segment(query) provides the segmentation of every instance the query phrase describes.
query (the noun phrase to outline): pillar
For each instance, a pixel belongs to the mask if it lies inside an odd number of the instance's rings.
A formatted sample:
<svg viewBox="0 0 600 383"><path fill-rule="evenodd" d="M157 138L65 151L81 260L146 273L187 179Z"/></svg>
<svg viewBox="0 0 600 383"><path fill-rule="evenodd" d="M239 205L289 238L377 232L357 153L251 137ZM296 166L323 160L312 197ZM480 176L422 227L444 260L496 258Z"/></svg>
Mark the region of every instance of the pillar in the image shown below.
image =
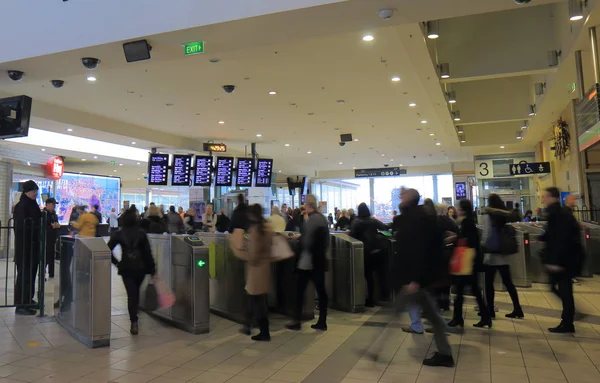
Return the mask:
<svg viewBox="0 0 600 383"><path fill-rule="evenodd" d="M8 227L12 212L11 199L13 176L13 168L12 163L0 161L0 225L4 229L0 229L0 258L5 258L7 253L6 252L8 245L6 240L8 236L8 229L3 227ZM14 233L10 233L12 237Z"/></svg>

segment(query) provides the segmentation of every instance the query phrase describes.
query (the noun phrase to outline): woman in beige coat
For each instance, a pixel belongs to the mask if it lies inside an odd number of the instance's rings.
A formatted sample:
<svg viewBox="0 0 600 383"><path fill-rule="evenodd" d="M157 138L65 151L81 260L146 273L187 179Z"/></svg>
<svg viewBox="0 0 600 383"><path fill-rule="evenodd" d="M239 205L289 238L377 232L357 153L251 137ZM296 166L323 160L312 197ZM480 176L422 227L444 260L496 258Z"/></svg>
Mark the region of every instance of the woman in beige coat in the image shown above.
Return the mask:
<svg viewBox="0 0 600 383"><path fill-rule="evenodd" d="M247 324L242 328L241 332L250 336L252 320L255 319L261 332L250 339L257 341L270 341L267 300L267 296L271 285L271 252L273 235L273 231L263 216L263 209L258 203L249 207L247 211L249 222L247 251L239 251L235 253L239 258L246 261L246 291L248 295L248 301Z"/></svg>

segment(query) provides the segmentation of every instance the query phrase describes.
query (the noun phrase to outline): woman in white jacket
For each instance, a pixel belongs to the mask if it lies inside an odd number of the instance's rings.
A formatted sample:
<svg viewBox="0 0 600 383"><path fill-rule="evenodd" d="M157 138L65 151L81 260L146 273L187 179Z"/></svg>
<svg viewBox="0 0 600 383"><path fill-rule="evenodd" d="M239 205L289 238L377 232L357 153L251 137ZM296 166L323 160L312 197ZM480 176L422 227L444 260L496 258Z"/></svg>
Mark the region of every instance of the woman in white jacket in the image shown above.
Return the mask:
<svg viewBox="0 0 600 383"><path fill-rule="evenodd" d="M208 204L206 208L204 215L202 216L203 230L206 231L210 232L214 232L216 231L217 219L218 215L214 213L212 204Z"/></svg>

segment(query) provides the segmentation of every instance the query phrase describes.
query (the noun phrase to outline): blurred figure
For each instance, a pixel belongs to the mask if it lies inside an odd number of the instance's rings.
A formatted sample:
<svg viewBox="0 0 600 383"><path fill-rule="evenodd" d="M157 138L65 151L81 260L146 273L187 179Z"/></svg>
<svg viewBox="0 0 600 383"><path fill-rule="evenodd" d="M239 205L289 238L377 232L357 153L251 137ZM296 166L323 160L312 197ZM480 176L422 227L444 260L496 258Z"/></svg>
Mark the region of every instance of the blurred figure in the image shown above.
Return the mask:
<svg viewBox="0 0 600 383"><path fill-rule="evenodd" d="M150 205L147 214L140 224L141 228L148 234L162 234L168 231L163 219L160 216L160 211L158 207L154 205Z"/></svg>
<svg viewBox="0 0 600 383"><path fill-rule="evenodd" d="M575 333L574 325L575 307L573 292L573 278L579 274L584 256L579 225L569 208L560 206L560 190L554 187L550 187L545 190L542 196L542 201L546 209L548 216L546 231L540 239L545 245L542 259L549 274L551 291L561 299L563 308L561 318L561 323L556 327L548 329L553 333Z"/></svg>
<svg viewBox="0 0 600 383"><path fill-rule="evenodd" d="M216 230L216 226L218 222L218 218L217 214L214 213L212 204L207 204L205 212L202 217L203 230L209 232L215 232Z"/></svg>
<svg viewBox="0 0 600 383"><path fill-rule="evenodd" d="M35 304L33 300L35 292L35 281L39 263L38 258L40 247L40 227L42 215L39 207L36 201L39 189L38 185L34 181L30 180L23 183L21 196L19 201L15 206L13 212L15 239L14 238L15 253L14 260L17 274L15 283L14 300L16 308L15 313L18 315L36 315L36 310L24 306Z"/></svg>
<svg viewBox="0 0 600 383"><path fill-rule="evenodd" d="M381 256L382 248L378 236L378 230L384 231L388 229L382 222L372 217L369 208L365 203L361 203L358 207L358 216L352 224L349 235L354 238L362 242L364 247L364 273L367 284L367 298L365 302L365 307L374 307L375 303L374 296L374 287L375 273L380 283L380 287L383 287L382 283L385 279L381 274L381 267L384 260ZM384 288L382 288L380 293L384 293Z"/></svg>
<svg viewBox="0 0 600 383"><path fill-rule="evenodd" d="M348 217L350 221L350 225L356 219L356 215L354 210L355 209L351 208L349 209L348 210Z"/></svg>
<svg viewBox="0 0 600 383"><path fill-rule="evenodd" d="M532 222L541 222L545 220L542 209L540 207L536 207L538 208L535 208L535 215L532 219Z"/></svg>
<svg viewBox="0 0 600 383"><path fill-rule="evenodd" d="M57 202L54 198L48 198L45 202L44 212L47 214L46 249L46 264L48 268L48 275L52 280L55 276L55 246L57 239L58 241L59 230L61 226L58 220L58 217L55 210Z"/></svg>
<svg viewBox="0 0 600 383"><path fill-rule="evenodd" d="M122 257L120 261L111 254L112 263L117 267L119 275L121 275L127 293L128 303L128 310L131 324L130 331L131 335L138 335L139 330L138 321L138 311L141 285L147 274L155 276L155 263L152 256L150 244L147 235L142 229L137 226L137 216L134 211L128 211L123 218L123 229L111 234L108 246L112 252L117 245L121 246Z"/></svg>
<svg viewBox="0 0 600 383"><path fill-rule="evenodd" d="M76 222L72 222L71 225L78 230L79 237L95 237L97 232L96 231L98 223L99 223L95 215L87 211L87 206L79 206L81 212Z"/></svg>
<svg viewBox="0 0 600 383"><path fill-rule="evenodd" d="M510 222L521 222L523 218L522 218L521 214L520 205L519 203L515 203L514 208L511 213L510 220Z"/></svg>
<svg viewBox="0 0 600 383"><path fill-rule="evenodd" d="M285 221L286 224L286 226L289 218L288 207L286 203L283 203L281 207L281 214Z"/></svg>
<svg viewBox="0 0 600 383"><path fill-rule="evenodd" d="M145 218L149 208L148 206L144 206L144 210L142 214L140 216L141 219Z"/></svg>
<svg viewBox="0 0 600 383"><path fill-rule="evenodd" d="M295 232L300 231L300 227L298 226L298 222L300 222L301 218L301 213L300 209L296 208L298 209L294 209L290 217L286 226L286 231L293 232Z"/></svg>
<svg viewBox="0 0 600 383"><path fill-rule="evenodd" d="M81 207L78 205L74 205L72 208L71 213L69 217L69 231L71 235L72 235L77 233L77 229L73 227L74 226L70 223L75 222L78 220L79 216L81 213Z"/></svg>
<svg viewBox="0 0 600 383"><path fill-rule="evenodd" d="M342 231L346 230L350 228L351 222L350 217L348 211L345 210L347 209L343 209L342 211L341 209L340 215L334 227L336 231L337 230L342 230Z"/></svg>
<svg viewBox="0 0 600 383"><path fill-rule="evenodd" d="M247 208L249 228L248 233L248 250L245 252L238 252L243 260L247 261L245 265L246 271L246 284L245 288L248 295L248 308L246 325L242 328L241 332L247 335L251 334L252 323L254 318L261 332L250 339L257 341L270 341L269 322L268 317L267 296L270 290L271 284L271 252L273 233L269 225L263 216L263 209L259 204L255 204Z"/></svg>
<svg viewBox="0 0 600 383"><path fill-rule="evenodd" d="M327 217L327 220L330 227L333 227L334 223L334 221L332 213L329 213Z"/></svg>
<svg viewBox="0 0 600 383"><path fill-rule="evenodd" d="M286 325L287 329L298 331L301 329L301 324L302 310L304 302L304 294L310 280L312 280L318 295L319 303L319 318L316 324L310 327L317 330L327 331L327 327L326 318L327 318L328 298L325 286L325 274L327 267L327 252L330 242L330 236L326 218L317 212L317 207L316 198L312 195L306 195L306 209L308 214L308 218L302 228L302 235L299 241L299 256L297 262L297 298L294 319L290 324Z"/></svg>
<svg viewBox="0 0 600 383"><path fill-rule="evenodd" d="M442 256L444 260L443 264L446 265L448 264L452 255L457 236L459 232L459 227L454 219L449 215L450 209L446 204L436 204L435 207L438 227L443 234L444 238L444 248ZM434 290L438 305L441 310L448 311L450 308L450 289L452 282L446 267L444 267L444 271L440 270L443 274L439 281L437 282Z"/></svg>
<svg viewBox="0 0 600 383"><path fill-rule="evenodd" d="M98 223L96 226L96 236L100 236L99 233L99 226L102 222L102 216L99 210L99 206L100 205L96 204L92 206L91 213L92 214L95 216L98 221Z"/></svg>
<svg viewBox="0 0 600 383"><path fill-rule="evenodd" d="M397 210L393 210L392 213L392 217L394 217L398 215L398 214Z"/></svg>
<svg viewBox="0 0 600 383"><path fill-rule="evenodd" d="M184 210L182 206L179 206L178 209L178 213L182 219L183 220L184 220L186 212L185 214Z"/></svg>
<svg viewBox="0 0 600 383"><path fill-rule="evenodd" d="M532 221L532 217L533 213L531 210L527 210L523 218L523 222L530 222Z"/></svg>
<svg viewBox="0 0 600 383"><path fill-rule="evenodd" d="M269 219L269 222L273 231L277 233L285 231L286 225L285 221L283 218L280 214L279 207L274 205L271 209L271 215Z"/></svg>
<svg viewBox="0 0 600 383"><path fill-rule="evenodd" d="M194 226L194 220L196 216L196 210L193 208L189 208L185 214L184 215L183 220L185 233L190 234L194 234L195 231Z"/></svg>
<svg viewBox="0 0 600 383"><path fill-rule="evenodd" d="M456 221L458 217L456 209L452 206L449 206L445 215L446 215L453 220Z"/></svg>
<svg viewBox="0 0 600 383"><path fill-rule="evenodd" d="M168 214L166 216L167 228L169 233L176 234L184 234L185 232L183 221L179 215L175 210L175 206L170 206Z"/></svg>
<svg viewBox="0 0 600 383"><path fill-rule="evenodd" d="M109 232L111 233L115 231L118 231L119 227L119 221L115 208L112 208L110 213L109 214L108 222L109 224Z"/></svg>
<svg viewBox="0 0 600 383"><path fill-rule="evenodd" d="M525 317L519 301L517 290L513 282L510 269L509 255L500 254L487 248L491 237L496 238L500 240L504 226L511 219L512 213L507 210L505 204L497 194L491 194L488 198L488 207L484 208L485 220L482 242L484 245L484 264L486 265L485 278L485 293L487 306L490 312L490 317L495 319L494 302L495 295L494 282L495 274L499 272L503 283L511 298L513 305L513 311L504 316L508 318L516 318L521 319Z"/></svg>
<svg viewBox="0 0 600 383"><path fill-rule="evenodd" d="M229 228L231 222L229 218L226 214L226 210L222 208L218 217L217 231L223 233L227 232Z"/></svg>
<svg viewBox="0 0 600 383"><path fill-rule="evenodd" d="M577 202L578 198L577 196L573 194L569 194L565 199L565 206L569 208L570 209L577 207Z"/></svg>
<svg viewBox="0 0 600 383"><path fill-rule="evenodd" d="M231 224L229 228L229 233L233 233L234 229L241 229L247 232L248 226L248 218L246 210L248 206L245 201L244 194L240 193L237 197L237 205L234 210L231 219Z"/></svg>

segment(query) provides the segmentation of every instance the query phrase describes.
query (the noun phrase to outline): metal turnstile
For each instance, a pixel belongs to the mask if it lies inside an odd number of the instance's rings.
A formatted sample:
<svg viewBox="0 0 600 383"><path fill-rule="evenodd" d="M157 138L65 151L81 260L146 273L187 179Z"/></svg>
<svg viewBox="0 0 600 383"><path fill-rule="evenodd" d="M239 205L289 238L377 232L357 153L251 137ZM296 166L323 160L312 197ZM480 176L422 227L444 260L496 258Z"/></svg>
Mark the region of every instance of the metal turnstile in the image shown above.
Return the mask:
<svg viewBox="0 0 600 383"><path fill-rule="evenodd" d="M582 243L586 254L585 261L582 266L581 277L593 277L593 273L600 273L600 226L592 223L583 222L581 223L582 231Z"/></svg>
<svg viewBox="0 0 600 383"><path fill-rule="evenodd" d="M365 294L366 290L364 274L364 247L362 242L353 238L346 234L336 233L331 236L331 259L329 271L326 274L326 286L329 298L329 306L334 309L347 312L363 312L365 303Z"/></svg>
<svg viewBox="0 0 600 383"><path fill-rule="evenodd" d="M111 330L111 253L103 238L78 238L63 236L60 240L61 257L60 262L59 288L60 292L59 305L59 311L56 317L58 323L80 342L92 348L109 346Z"/></svg>
<svg viewBox="0 0 600 383"><path fill-rule="evenodd" d="M194 334L205 333L209 331L209 249L201 237L194 235L170 235L148 234L156 264L158 279L165 282L177 299L172 307L149 312L149 314L164 320L178 328ZM145 306L144 298L148 280L143 284L141 292L140 306L143 310Z"/></svg>
<svg viewBox="0 0 600 383"><path fill-rule="evenodd" d="M532 283L549 283L548 274L542 260L542 254L545 244L540 239L545 230L540 224L534 223L520 223L514 225L521 231L527 233L527 237L526 242L528 239L529 250L526 255L527 255L526 262L527 266L526 267L528 278Z"/></svg>
<svg viewBox="0 0 600 383"><path fill-rule="evenodd" d="M529 276L527 267L530 257L530 241L528 232L521 230L519 224L511 224L515 228L518 247L518 252L508 257L508 263L510 267L511 275L515 286L528 288L532 286L532 281ZM496 277L495 280L494 287L496 291L505 291L505 289L500 278ZM482 239L484 234L482 226L478 226L480 232L480 236ZM481 279L483 282L484 276L482 272Z"/></svg>
<svg viewBox="0 0 600 383"><path fill-rule="evenodd" d="M374 293L375 301L381 304L387 304L395 302L395 298L396 292L394 288L394 278L393 271L396 270L395 264L399 261L399 251L396 240L395 240L390 232L379 232L378 237L380 244L381 250L379 254L373 255L379 257L378 270L376 270L375 291Z"/></svg>

